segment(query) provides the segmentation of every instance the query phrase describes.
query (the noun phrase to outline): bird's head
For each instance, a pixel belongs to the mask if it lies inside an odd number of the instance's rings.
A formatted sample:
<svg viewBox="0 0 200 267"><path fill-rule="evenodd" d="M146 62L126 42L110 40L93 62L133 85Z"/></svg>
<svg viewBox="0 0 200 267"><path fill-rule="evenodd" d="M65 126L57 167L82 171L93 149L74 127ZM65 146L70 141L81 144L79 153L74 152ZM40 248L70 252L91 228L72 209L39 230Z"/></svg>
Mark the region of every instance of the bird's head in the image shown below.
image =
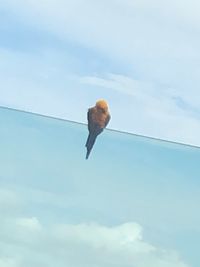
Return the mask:
<svg viewBox="0 0 200 267"><path fill-rule="evenodd" d="M103 112L107 112L108 110L108 106L106 101L102 99L100 101L99 99L96 103L96 108L102 110Z"/></svg>

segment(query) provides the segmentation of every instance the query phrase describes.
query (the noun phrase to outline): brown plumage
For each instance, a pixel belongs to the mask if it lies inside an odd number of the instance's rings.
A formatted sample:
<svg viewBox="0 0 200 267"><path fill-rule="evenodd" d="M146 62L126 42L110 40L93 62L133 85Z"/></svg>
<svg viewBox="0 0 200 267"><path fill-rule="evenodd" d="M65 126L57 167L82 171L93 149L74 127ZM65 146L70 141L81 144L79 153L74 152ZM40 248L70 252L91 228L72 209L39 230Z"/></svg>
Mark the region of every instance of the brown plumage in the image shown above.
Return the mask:
<svg viewBox="0 0 200 267"><path fill-rule="evenodd" d="M108 106L105 100L101 100L97 101L95 106L93 107L88 109L87 117L88 121L88 126L89 134L87 140L86 145L85 145L87 149L86 159L88 159L90 153L98 135L102 132L107 125L110 120L111 117L108 110Z"/></svg>

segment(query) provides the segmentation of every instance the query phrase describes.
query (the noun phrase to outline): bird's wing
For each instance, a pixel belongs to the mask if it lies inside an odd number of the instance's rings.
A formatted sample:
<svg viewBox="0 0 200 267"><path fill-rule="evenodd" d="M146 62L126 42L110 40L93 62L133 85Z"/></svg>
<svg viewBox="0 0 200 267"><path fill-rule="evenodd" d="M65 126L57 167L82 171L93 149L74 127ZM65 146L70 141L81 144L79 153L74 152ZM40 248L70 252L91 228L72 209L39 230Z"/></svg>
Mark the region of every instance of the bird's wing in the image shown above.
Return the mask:
<svg viewBox="0 0 200 267"><path fill-rule="evenodd" d="M108 115L105 122L105 128L107 126L111 118L110 114L108 114Z"/></svg>
<svg viewBox="0 0 200 267"><path fill-rule="evenodd" d="M91 109L89 108L87 113L87 117L88 123L90 122L91 118Z"/></svg>
<svg viewBox="0 0 200 267"><path fill-rule="evenodd" d="M92 112L92 108L89 108L87 114L88 126L88 130L91 131L93 127Z"/></svg>

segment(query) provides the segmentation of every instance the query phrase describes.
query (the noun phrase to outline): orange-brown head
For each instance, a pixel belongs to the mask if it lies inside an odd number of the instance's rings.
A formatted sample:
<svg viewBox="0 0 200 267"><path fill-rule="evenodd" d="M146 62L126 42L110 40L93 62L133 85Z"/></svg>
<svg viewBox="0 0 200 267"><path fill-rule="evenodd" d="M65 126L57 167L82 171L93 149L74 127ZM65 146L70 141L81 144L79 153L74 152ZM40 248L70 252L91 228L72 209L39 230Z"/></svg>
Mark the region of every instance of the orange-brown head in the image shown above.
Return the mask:
<svg viewBox="0 0 200 267"><path fill-rule="evenodd" d="M97 109L101 109L102 111L107 112L108 110L108 105L106 101L102 99L100 101L99 99L96 103L96 107Z"/></svg>

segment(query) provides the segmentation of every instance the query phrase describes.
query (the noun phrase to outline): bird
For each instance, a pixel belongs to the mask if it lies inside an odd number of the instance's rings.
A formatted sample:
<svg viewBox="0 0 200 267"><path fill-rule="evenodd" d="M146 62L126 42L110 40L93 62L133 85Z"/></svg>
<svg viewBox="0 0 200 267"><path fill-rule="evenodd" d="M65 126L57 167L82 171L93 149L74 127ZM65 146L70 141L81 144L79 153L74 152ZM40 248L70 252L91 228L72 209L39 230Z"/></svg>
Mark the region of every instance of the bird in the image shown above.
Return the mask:
<svg viewBox="0 0 200 267"><path fill-rule="evenodd" d="M97 101L94 107L89 108L87 113L88 127L89 134L85 145L87 149L86 158L87 160L89 156L97 137L100 134L100 132L101 134L108 124L111 118L111 116L108 110L108 106L107 102L103 99L101 99Z"/></svg>

